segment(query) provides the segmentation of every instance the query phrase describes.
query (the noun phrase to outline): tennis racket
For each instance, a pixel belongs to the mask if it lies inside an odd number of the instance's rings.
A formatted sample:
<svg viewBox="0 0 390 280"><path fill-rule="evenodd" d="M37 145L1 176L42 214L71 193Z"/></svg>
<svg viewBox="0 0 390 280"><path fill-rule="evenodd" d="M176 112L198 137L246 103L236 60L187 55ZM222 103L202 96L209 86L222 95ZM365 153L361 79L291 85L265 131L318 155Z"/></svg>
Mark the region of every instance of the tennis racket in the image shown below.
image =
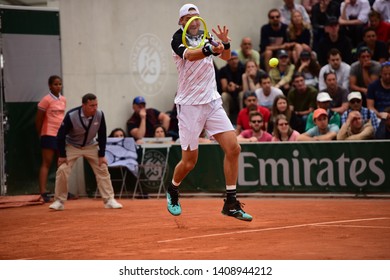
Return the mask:
<svg viewBox="0 0 390 280"><path fill-rule="evenodd" d="M206 23L203 18L202 18L198 16L194 16L187 22L184 28L182 36L182 42L184 46L190 49L198 49L204 46L206 39L214 46L218 46L217 42L212 40L208 31ZM191 30L192 29L188 30L194 20L197 25L199 25L199 28L196 34L191 34ZM197 37L201 39L191 39ZM187 33L188 31L189 38L187 38Z"/></svg>

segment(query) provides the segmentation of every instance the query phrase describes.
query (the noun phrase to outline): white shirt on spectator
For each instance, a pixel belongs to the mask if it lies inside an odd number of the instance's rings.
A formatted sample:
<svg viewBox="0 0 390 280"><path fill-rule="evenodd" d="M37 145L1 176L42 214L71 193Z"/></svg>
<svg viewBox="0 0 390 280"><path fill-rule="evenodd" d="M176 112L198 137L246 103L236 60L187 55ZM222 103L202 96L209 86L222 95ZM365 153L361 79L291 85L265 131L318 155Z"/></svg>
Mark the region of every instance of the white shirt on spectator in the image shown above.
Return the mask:
<svg viewBox="0 0 390 280"><path fill-rule="evenodd" d="M330 64L327 64L323 66L320 70L319 75L319 83L318 87L320 91L327 88L326 83L325 85L324 74L327 73L332 72L336 73L337 81L338 85L346 89L349 89L349 83L350 67L351 66L344 62L341 62L339 69L335 70L331 68Z"/></svg>
<svg viewBox="0 0 390 280"><path fill-rule="evenodd" d="M275 97L279 95L283 95L283 92L279 89L275 87L271 87L271 91L269 95L267 97L264 93L263 89L261 88L256 89L255 93L256 93L258 101L258 105L265 107L271 110L272 108Z"/></svg>
<svg viewBox="0 0 390 280"><path fill-rule="evenodd" d="M375 1L372 7L373 9L381 14L383 20L389 22L390 22L390 0L375 0Z"/></svg>
<svg viewBox="0 0 390 280"><path fill-rule="evenodd" d="M289 25L291 21L291 11L285 6L287 5L282 5L279 9L279 10L281 14L281 22L286 24ZM309 16L305 8L300 4L294 4L294 10L298 10L302 15L303 19L303 21L307 23L311 23L311 21Z"/></svg>
<svg viewBox="0 0 390 280"><path fill-rule="evenodd" d="M368 15L370 11L370 5L368 1L369 0L357 0L355 4L353 5L349 4L346 8L346 18L350 20L352 16L354 18L352 19L357 19L364 23L368 23ZM344 9L345 3L345 2L342 2L340 8L340 13L341 15Z"/></svg>

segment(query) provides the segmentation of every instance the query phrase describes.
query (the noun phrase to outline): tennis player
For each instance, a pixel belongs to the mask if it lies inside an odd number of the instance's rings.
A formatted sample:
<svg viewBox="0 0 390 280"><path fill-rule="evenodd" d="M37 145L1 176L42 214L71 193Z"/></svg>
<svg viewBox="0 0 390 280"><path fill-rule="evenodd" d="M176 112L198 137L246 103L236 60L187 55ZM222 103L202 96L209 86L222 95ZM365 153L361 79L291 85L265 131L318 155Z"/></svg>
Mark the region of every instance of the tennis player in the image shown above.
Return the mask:
<svg viewBox="0 0 390 280"><path fill-rule="evenodd" d="M179 11L179 24L181 28L174 33L171 43L173 56L179 75L177 93L175 99L178 113L180 142L182 150L182 158L175 168L172 181L167 191L167 209L171 214L176 216L181 214L182 210L179 200L179 186L188 173L194 168L198 158L198 140L203 128L217 140L225 154L224 161L224 170L226 185L226 197L222 210L222 214L246 221L252 221L252 216L244 212L241 204L236 198L236 185L238 174L238 159L241 149L237 141L234 129L223 108L220 95L217 90L213 60L213 56L217 56L226 61L230 58L230 46L227 26L218 27L218 31L212 29L220 41L215 47L206 38L204 46L198 49L190 49L185 46L182 41L183 30L187 22L194 16L199 16L199 10L194 4L184 4ZM195 20L189 25L186 37L188 46L195 46L200 43L203 35L199 30L200 20Z"/></svg>

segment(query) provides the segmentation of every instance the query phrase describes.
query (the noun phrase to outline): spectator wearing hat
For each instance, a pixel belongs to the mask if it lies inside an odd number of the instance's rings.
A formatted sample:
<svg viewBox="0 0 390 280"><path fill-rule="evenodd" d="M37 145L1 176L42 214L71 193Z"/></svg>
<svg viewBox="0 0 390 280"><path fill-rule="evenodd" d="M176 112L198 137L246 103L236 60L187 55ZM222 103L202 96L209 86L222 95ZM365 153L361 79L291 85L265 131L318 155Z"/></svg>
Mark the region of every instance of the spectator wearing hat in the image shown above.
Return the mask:
<svg viewBox="0 0 390 280"><path fill-rule="evenodd" d="M363 42L359 43L357 47L357 49L362 48L360 47L365 47L369 48L372 54L372 55L371 59L380 63L382 63L388 60L389 56L389 54L387 50L386 43L378 40L376 32L374 28L372 27L368 27L363 30ZM390 6L390 1L389 4Z"/></svg>
<svg viewBox="0 0 390 280"><path fill-rule="evenodd" d="M337 140L366 140L374 138L374 129L370 121L364 123L360 112L356 111L352 111L348 116L346 121L341 127L337 135Z"/></svg>
<svg viewBox="0 0 390 280"><path fill-rule="evenodd" d="M293 87L289 92L287 96L292 112L293 110L300 121L300 125L295 129L301 133L305 131L307 117L316 107L316 98L318 91L314 87L306 85L305 80L303 74L297 72L293 78Z"/></svg>
<svg viewBox="0 0 390 280"><path fill-rule="evenodd" d="M269 10L268 15L269 22L261 27L260 38L260 52L262 61L260 66L269 73L270 67L267 62L273 57L277 55L277 51L283 49L288 49L292 47L294 43L287 43L287 24L281 23L281 15L279 10L274 8L274 9Z"/></svg>
<svg viewBox="0 0 390 280"><path fill-rule="evenodd" d="M249 124L250 118L249 119L250 112L255 111L260 112L262 116L263 123L262 124L262 128L263 130L267 130L267 128L270 116L270 111L266 108L259 105L258 106L258 101L256 93L252 91L249 91L244 94L244 98L245 108L241 109L239 113L237 119L236 130L236 134L239 135L243 130L251 128Z"/></svg>
<svg viewBox="0 0 390 280"><path fill-rule="evenodd" d="M357 53L358 61L354 62L351 66L350 71L350 91L357 91L362 93L363 99L363 106L366 106L366 97L368 85L379 78L379 76L381 69L381 63L372 60L372 54L370 49L366 47L359 48Z"/></svg>
<svg viewBox="0 0 390 280"><path fill-rule="evenodd" d="M219 70L219 75L222 91L221 98L222 96L223 108L230 119L234 124L235 116L243 106L239 102L240 98L240 94L243 90L242 83L242 76L245 72L245 68L243 64L239 61L238 55L236 51L231 51L231 56L224 67Z"/></svg>
<svg viewBox="0 0 390 280"><path fill-rule="evenodd" d="M351 64L353 60L352 59L352 44L350 40L347 36L343 36L340 31L340 26L336 17L329 17L327 22L324 28L326 34L322 40L320 40L317 53L319 62L322 67L327 63L327 55L329 51L333 48L340 50L342 59L348 64Z"/></svg>
<svg viewBox="0 0 390 280"><path fill-rule="evenodd" d="M382 118L379 126L375 134L375 138L378 139L390 139L390 107L388 107L383 111L388 114L386 116L382 115Z"/></svg>
<svg viewBox="0 0 390 280"><path fill-rule="evenodd" d="M316 59L312 57L312 56L311 52L305 50L300 53L299 61L295 64L297 71L303 74L305 78L305 82L307 86L308 85L315 87L317 90L318 88L318 78L320 70L321 67Z"/></svg>
<svg viewBox="0 0 390 280"><path fill-rule="evenodd" d="M293 74L294 74L295 69L295 65L290 63L290 61L289 56L286 50L279 50L277 56L279 60L278 66L271 69L270 68L269 74L273 86L282 90L282 91L286 96L290 88Z"/></svg>
<svg viewBox="0 0 390 280"><path fill-rule="evenodd" d="M356 92L349 92L348 97L349 109L342 114L341 119L341 124L344 124L346 121L350 112L355 111L356 111L360 112L364 123L371 121L373 127L375 132L378 129L379 123L378 119L375 113L362 105L362 94L359 92L354 91Z"/></svg>
<svg viewBox="0 0 390 280"><path fill-rule="evenodd" d="M342 27L346 32L346 34L351 40L353 45L356 46L361 40L361 33L365 24L368 22L368 15L370 11L370 3L366 0L344 0L341 4L340 9L340 13L339 22Z"/></svg>
<svg viewBox="0 0 390 280"><path fill-rule="evenodd" d="M320 0L319 2L313 5L312 9L311 20L313 31L313 50L317 52L318 50L318 45L321 40L325 35L325 31L324 29L328 19L331 16L337 19L340 15L340 5L337 1L327 0Z"/></svg>
<svg viewBox="0 0 390 280"><path fill-rule="evenodd" d="M324 74L325 83L325 87L326 88L321 91L327 92L332 99L330 103L331 112L332 111L341 115L348 109L348 98L347 100L348 93L347 89L344 88L338 85L337 81L337 77L336 73L332 72L329 72Z"/></svg>
<svg viewBox="0 0 390 280"><path fill-rule="evenodd" d="M141 96L138 96L134 98L132 107L134 112L127 122L127 128L130 136L134 138L137 141L145 137L154 137L154 129L156 125L160 124L167 130L169 129L170 117L165 113L153 108L146 108L146 103L145 98Z"/></svg>
<svg viewBox="0 0 390 280"><path fill-rule="evenodd" d="M327 141L336 139L339 128L337 125L328 123L328 114L326 110L321 108L319 108L314 111L313 115L313 119L315 126L310 129L297 137L297 141Z"/></svg>
<svg viewBox="0 0 390 280"><path fill-rule="evenodd" d="M320 70L318 78L319 82L318 87L320 91L327 91L324 90L327 86L325 82L325 74L332 72L336 74L337 81L337 85L345 89L349 89L349 81L350 69L350 65L344 62L342 58L341 52L337 49L334 48L329 51L327 56L328 64L324 65ZM345 99L346 103L348 101Z"/></svg>
<svg viewBox="0 0 390 280"><path fill-rule="evenodd" d="M332 111L331 108L331 103L332 99L327 92L319 92L316 99L317 101L317 108L321 108L325 110L326 110L328 116L329 122L329 124L334 124L340 127L341 123L340 116L339 114ZM311 112L308 116L307 120L306 125L305 131L307 131L313 127L315 126L313 119L313 112Z"/></svg>
<svg viewBox="0 0 390 280"><path fill-rule="evenodd" d="M270 142L272 138L272 135L267 132L263 129L263 125L264 119L263 121L263 116L260 112L256 111L251 111L249 115L249 127L251 128L243 130L237 137L238 142Z"/></svg>
<svg viewBox="0 0 390 280"><path fill-rule="evenodd" d="M390 61L381 64L381 69L380 78L372 83L368 85L367 96L367 108L375 112L378 118L382 119L386 117L388 113L384 112L386 108L390 106Z"/></svg>

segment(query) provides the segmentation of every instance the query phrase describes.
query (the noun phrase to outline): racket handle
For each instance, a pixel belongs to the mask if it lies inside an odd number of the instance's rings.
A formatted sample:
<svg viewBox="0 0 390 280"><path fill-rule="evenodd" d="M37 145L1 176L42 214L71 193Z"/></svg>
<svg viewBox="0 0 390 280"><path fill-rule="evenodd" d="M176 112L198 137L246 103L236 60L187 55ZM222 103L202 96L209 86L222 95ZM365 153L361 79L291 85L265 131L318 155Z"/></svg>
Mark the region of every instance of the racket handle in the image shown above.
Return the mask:
<svg viewBox="0 0 390 280"><path fill-rule="evenodd" d="M217 47L219 45L218 42L214 41L210 38L209 37L209 41L213 46Z"/></svg>

